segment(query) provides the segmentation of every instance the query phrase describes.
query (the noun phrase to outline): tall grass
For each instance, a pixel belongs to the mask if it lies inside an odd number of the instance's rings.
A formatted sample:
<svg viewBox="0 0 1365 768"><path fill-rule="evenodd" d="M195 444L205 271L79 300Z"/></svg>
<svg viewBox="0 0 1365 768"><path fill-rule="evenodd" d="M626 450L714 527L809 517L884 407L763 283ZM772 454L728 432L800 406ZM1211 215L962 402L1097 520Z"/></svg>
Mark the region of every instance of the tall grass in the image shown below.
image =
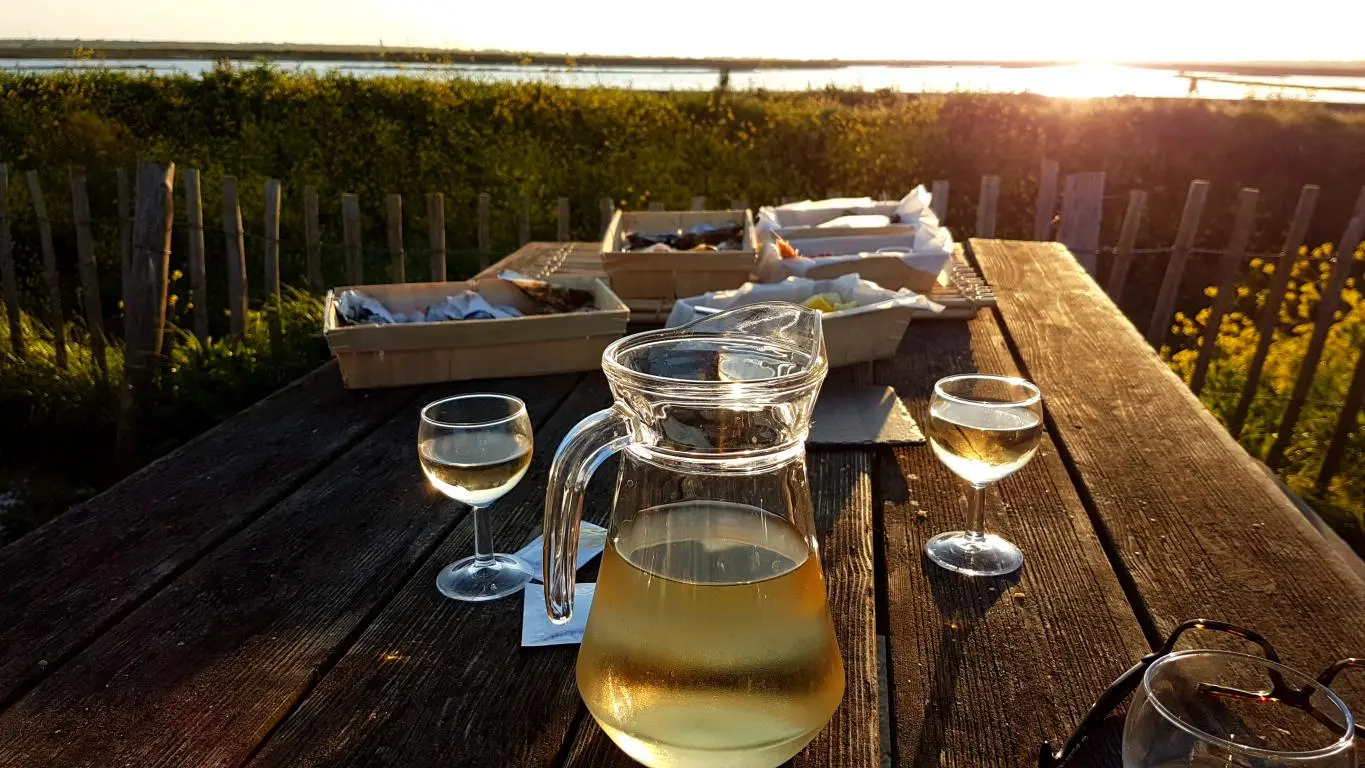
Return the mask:
<svg viewBox="0 0 1365 768"><path fill-rule="evenodd" d="M163 454L325 361L328 356L321 334L321 302L314 297L289 288L282 305L284 343L278 352L272 350L263 313L251 311L242 339L212 340L206 346L178 327L172 327L166 362L157 375L150 408L140 424L137 462L116 453L117 387L122 371L122 346L116 343L108 349L109 375L104 377L90 353L82 327L68 325L67 369L58 368L51 332L25 313L20 320L27 343L23 359L16 357L5 341L0 351L0 542L12 540L77 502L105 488L139 463ZM0 338L8 340L8 320L0 312Z"/></svg>

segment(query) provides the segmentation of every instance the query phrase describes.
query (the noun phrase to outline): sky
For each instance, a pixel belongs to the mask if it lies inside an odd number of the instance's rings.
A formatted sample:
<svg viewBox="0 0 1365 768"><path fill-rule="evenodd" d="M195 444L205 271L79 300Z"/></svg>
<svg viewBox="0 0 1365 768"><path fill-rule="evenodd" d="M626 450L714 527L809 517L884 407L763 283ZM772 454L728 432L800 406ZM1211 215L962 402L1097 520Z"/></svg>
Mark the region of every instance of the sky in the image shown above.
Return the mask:
<svg viewBox="0 0 1365 768"><path fill-rule="evenodd" d="M631 1L621 0L1 0L0 37L369 44L551 52L678 56L733 56L854 59L861 58L1108 61L1365 60L1365 3L1360 0L1147 0L1141 3L1118 3L1111 0L976 0L923 3L889 0L881 3L811 2L738 2L734 0Z"/></svg>

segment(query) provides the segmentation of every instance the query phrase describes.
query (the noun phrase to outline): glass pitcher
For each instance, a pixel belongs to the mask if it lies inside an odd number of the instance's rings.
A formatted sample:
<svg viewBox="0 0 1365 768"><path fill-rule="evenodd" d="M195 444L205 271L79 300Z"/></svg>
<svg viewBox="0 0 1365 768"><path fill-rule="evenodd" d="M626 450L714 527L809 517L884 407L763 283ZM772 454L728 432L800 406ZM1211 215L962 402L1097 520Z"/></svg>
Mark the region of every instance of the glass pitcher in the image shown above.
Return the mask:
<svg viewBox="0 0 1365 768"><path fill-rule="evenodd" d="M615 399L614 406L587 417L568 433L555 455L546 496L544 553L547 612L554 623L567 622L573 609L577 541L584 490L593 471L610 455L622 452L607 543L576 669L579 692L599 725L629 756L650 767L774 768L802 749L828 722L844 694L844 670L829 614L815 536L804 449L812 409L827 369L819 312L787 303L759 303L712 315L683 326L624 337L605 350L602 365Z"/></svg>

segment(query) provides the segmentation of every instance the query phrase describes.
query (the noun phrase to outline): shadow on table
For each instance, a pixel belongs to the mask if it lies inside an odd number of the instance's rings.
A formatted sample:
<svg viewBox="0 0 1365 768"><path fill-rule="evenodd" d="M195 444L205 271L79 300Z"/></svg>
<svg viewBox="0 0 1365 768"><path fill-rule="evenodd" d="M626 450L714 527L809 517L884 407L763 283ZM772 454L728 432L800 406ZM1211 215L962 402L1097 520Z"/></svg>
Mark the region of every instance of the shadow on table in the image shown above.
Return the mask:
<svg viewBox="0 0 1365 768"><path fill-rule="evenodd" d="M945 740L946 728L952 717L959 681L972 635L988 612L1018 581L1018 573L992 578L971 578L940 568L921 553L921 567L943 621L937 645L938 650L931 676L931 687L919 741L911 765L933 765L938 763Z"/></svg>

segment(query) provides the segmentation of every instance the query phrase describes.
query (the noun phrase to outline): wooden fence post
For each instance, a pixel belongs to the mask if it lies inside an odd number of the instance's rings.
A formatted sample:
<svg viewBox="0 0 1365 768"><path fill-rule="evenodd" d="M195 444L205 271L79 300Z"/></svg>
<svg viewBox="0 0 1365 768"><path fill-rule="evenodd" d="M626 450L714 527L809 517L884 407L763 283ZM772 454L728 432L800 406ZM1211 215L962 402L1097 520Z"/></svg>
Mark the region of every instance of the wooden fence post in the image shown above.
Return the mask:
<svg viewBox="0 0 1365 768"><path fill-rule="evenodd" d="M184 171L181 178L188 223L189 267L192 290L193 331L201 346L208 344L208 310L204 230L201 181L198 169L191 168Z"/></svg>
<svg viewBox="0 0 1365 768"><path fill-rule="evenodd" d="M91 351L102 376L107 376L106 348L98 273L95 257L91 217L86 178L83 171L73 168L70 177L73 219L76 231L79 274L87 329Z"/></svg>
<svg viewBox="0 0 1365 768"><path fill-rule="evenodd" d="M1207 372L1216 353L1222 318L1232 308L1236 291L1235 281L1250 238L1260 191L1253 188L1243 188L1239 193L1239 201L1229 244L1221 259L1219 283L1216 296L1206 323L1202 343L1189 386L1196 396L1200 394Z"/></svg>
<svg viewBox="0 0 1365 768"><path fill-rule="evenodd" d="M29 170L26 175L27 182L38 225L43 262L43 274L47 292L47 322L52 329L56 365L63 370L67 368L67 353L65 345L63 316L61 306L60 284L50 224L37 170Z"/></svg>
<svg viewBox="0 0 1365 768"><path fill-rule="evenodd" d="M403 243L403 224L402 201L401 194L391 193L386 196L387 236L391 262L390 269L390 283L405 283L405 264L406 258Z"/></svg>
<svg viewBox="0 0 1365 768"><path fill-rule="evenodd" d="M691 203L691 210L696 211L701 211L706 210L707 200L706 196L693 196Z"/></svg>
<svg viewBox="0 0 1365 768"><path fill-rule="evenodd" d="M1312 335L1300 366L1294 388L1280 422L1276 437L1266 457L1266 463L1273 469L1278 469L1284 465L1284 455L1293 438L1293 430L1308 394L1331 327L1335 321L1335 314L1342 304L1342 290L1355 262L1353 255L1365 232L1365 188L1362 192L1350 222L1335 251L1336 258L1316 313Z"/></svg>
<svg viewBox="0 0 1365 768"><path fill-rule="evenodd" d="M566 242L570 240L570 226L571 222L570 213L570 201L568 197L559 197L557 201L557 240L561 242Z"/></svg>
<svg viewBox="0 0 1365 768"><path fill-rule="evenodd" d="M660 201L649 202L647 209L650 211L664 211L665 207L664 203Z"/></svg>
<svg viewBox="0 0 1365 768"><path fill-rule="evenodd" d="M998 198L1000 187L1000 177L996 175L986 175L982 177L974 236L984 238L995 238Z"/></svg>
<svg viewBox="0 0 1365 768"><path fill-rule="evenodd" d="M934 180L931 186L931 208L937 217L940 224L946 224L946 216L948 211L949 193L949 181L945 180Z"/></svg>
<svg viewBox="0 0 1365 768"><path fill-rule="evenodd" d="M12 354L21 361L25 356L25 346L22 331L18 289L12 250L12 244L7 202L8 186L8 166L0 163L0 281L3 285L3 294L9 327L9 334Z"/></svg>
<svg viewBox="0 0 1365 768"><path fill-rule="evenodd" d="M131 258L131 241L132 223L131 194L126 169L119 167L117 171L117 202L118 228L120 244L121 284L121 291L125 292L130 280Z"/></svg>
<svg viewBox="0 0 1365 768"><path fill-rule="evenodd" d="M1365 348L1361 348L1345 399L1316 480L1316 489L1321 494L1327 491L1331 480L1339 471L1348 441L1358 426L1358 416L1365 398Z"/></svg>
<svg viewBox="0 0 1365 768"><path fill-rule="evenodd" d="M1049 240L1054 216L1056 211L1057 183L1059 172L1059 165L1056 160L1044 159L1041 163L1038 192L1035 201L1035 215L1033 237L1034 241L1044 241Z"/></svg>
<svg viewBox="0 0 1365 768"><path fill-rule="evenodd" d="M319 196L316 187L309 186L304 189L306 268L306 279L315 293L320 293L325 289L321 263L320 211Z"/></svg>
<svg viewBox="0 0 1365 768"><path fill-rule="evenodd" d="M520 204L518 234L518 241L519 247L524 246L529 243L531 237L530 232L531 202L528 196L522 196L520 199Z"/></svg>
<svg viewBox="0 0 1365 768"><path fill-rule="evenodd" d="M748 210L749 206L747 200L743 198L729 200L729 210L736 211Z"/></svg>
<svg viewBox="0 0 1365 768"><path fill-rule="evenodd" d="M240 208L238 201L237 178L231 175L224 175L221 180L222 194L222 220L226 246L228 301L230 324L230 336L240 337L245 333L248 305L248 282L245 260L245 241Z"/></svg>
<svg viewBox="0 0 1365 768"><path fill-rule="evenodd" d="M1122 226L1114 260L1109 275L1107 291L1114 303L1120 305L1125 288L1138 232L1145 209L1147 194L1144 190L1132 190L1129 194L1129 201Z"/></svg>
<svg viewBox="0 0 1365 768"><path fill-rule="evenodd" d="M600 234L604 237L609 227L615 212L615 204L612 198L607 197L603 197L599 203Z"/></svg>
<svg viewBox="0 0 1365 768"><path fill-rule="evenodd" d="M1209 187L1209 182L1195 179L1190 185L1170 258L1149 324L1147 339L1153 347L1159 349L1168 332L1180 284L1199 224Z"/></svg>
<svg viewBox="0 0 1365 768"><path fill-rule="evenodd" d="M428 230L428 237L431 251L430 255L431 263L431 281L436 282L444 282L446 278L446 233L444 215L444 199L442 193L427 193L426 199Z"/></svg>
<svg viewBox="0 0 1365 768"><path fill-rule="evenodd" d="M164 167L144 161L138 169L129 276L130 284L125 291L125 370L121 392L117 442L122 456L131 457L135 454L135 429L146 402L158 363L165 320L165 289L158 290L157 280L165 281L171 244L174 163Z"/></svg>
<svg viewBox="0 0 1365 768"><path fill-rule="evenodd" d="M477 238L478 260L480 270L487 268L490 262L491 250L490 221L491 197L490 193L479 193L477 200Z"/></svg>
<svg viewBox="0 0 1365 768"><path fill-rule="evenodd" d="M346 265L346 278L349 285L356 286L364 284L362 232L359 211L358 196L353 193L343 193L341 197L341 206L343 222L343 243Z"/></svg>
<svg viewBox="0 0 1365 768"><path fill-rule="evenodd" d="M1097 270L1097 257L1102 219L1105 178L1105 172L1069 174L1065 181L1057 240L1067 246L1082 266L1093 276Z"/></svg>
<svg viewBox="0 0 1365 768"><path fill-rule="evenodd" d="M1280 308L1295 264L1299 257L1299 249L1304 243L1320 191L1319 186L1310 184L1303 187L1266 297L1265 303L1257 320L1258 337L1257 346L1247 372L1246 380L1237 406L1228 424L1229 431L1234 438L1239 438L1247 415L1256 394L1260 378L1278 323Z"/></svg>
<svg viewBox="0 0 1365 768"><path fill-rule="evenodd" d="M281 296L279 254L279 235L282 194L281 181L270 179L265 183L264 194L264 231L265 253L264 263L265 297L267 312L268 329L270 334L272 351L277 355L282 351L283 335L281 312Z"/></svg>

